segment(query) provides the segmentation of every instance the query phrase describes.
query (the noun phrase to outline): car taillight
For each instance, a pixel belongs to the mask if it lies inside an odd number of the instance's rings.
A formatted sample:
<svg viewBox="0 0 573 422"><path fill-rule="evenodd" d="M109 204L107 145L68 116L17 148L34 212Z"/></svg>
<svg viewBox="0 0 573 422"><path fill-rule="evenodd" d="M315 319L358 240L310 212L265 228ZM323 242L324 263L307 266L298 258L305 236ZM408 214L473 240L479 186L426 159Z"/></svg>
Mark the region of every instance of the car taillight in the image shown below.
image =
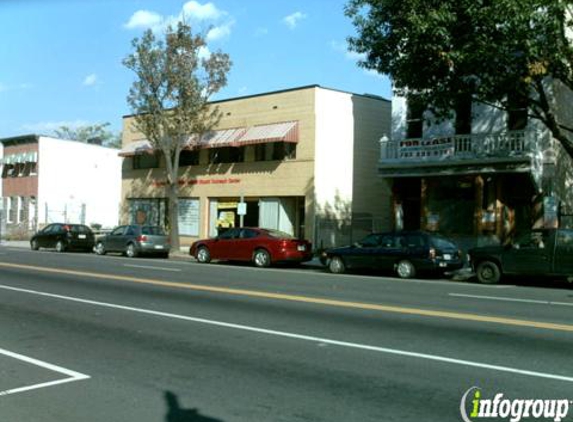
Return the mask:
<svg viewBox="0 0 573 422"><path fill-rule="evenodd" d="M148 240L147 236L143 235L139 236L137 238L138 243L139 242L146 242Z"/></svg>
<svg viewBox="0 0 573 422"><path fill-rule="evenodd" d="M435 248L430 248L429 251L429 258L431 259L435 259L437 254Z"/></svg>

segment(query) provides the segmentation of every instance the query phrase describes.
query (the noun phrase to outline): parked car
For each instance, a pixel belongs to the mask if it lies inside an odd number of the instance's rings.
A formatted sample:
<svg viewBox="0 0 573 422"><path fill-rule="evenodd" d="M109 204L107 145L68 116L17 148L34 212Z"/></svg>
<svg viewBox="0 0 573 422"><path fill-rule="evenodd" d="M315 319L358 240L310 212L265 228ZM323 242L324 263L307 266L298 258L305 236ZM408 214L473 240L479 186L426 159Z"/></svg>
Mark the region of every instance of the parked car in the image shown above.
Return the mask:
<svg viewBox="0 0 573 422"><path fill-rule="evenodd" d="M547 229L545 230L533 230L520 236L513 242L506 245L477 247L469 250L470 262L479 282L487 284L496 284L506 275L523 276L573 277L573 230L559 229Z"/></svg>
<svg viewBox="0 0 573 422"><path fill-rule="evenodd" d="M169 256L170 248L170 240L161 227L145 225L123 225L115 228L109 233L97 240L95 247L95 252L99 255L103 255L109 252L117 252L122 253L129 257L135 257L141 255L157 255L166 258Z"/></svg>
<svg viewBox="0 0 573 422"><path fill-rule="evenodd" d="M274 263L285 262L303 262L312 259L311 243L305 240L300 240L286 233L275 230L260 228L232 228L214 238L196 241L191 245L189 253L201 263L207 263L213 260L244 261L251 261L258 267L267 267Z"/></svg>
<svg viewBox="0 0 573 422"><path fill-rule="evenodd" d="M59 252L74 249L79 250L90 251L93 249L95 240L92 230L87 226L79 224L53 223L48 225L33 235L30 240L30 245L32 250L37 250L41 248L54 248Z"/></svg>
<svg viewBox="0 0 573 422"><path fill-rule="evenodd" d="M332 273L342 273L349 269L373 269L394 272L401 278L411 278L420 272L442 273L463 267L462 253L453 241L439 235L420 231L414 232L401 232L373 233L353 245L329 249L322 253L321 260Z"/></svg>

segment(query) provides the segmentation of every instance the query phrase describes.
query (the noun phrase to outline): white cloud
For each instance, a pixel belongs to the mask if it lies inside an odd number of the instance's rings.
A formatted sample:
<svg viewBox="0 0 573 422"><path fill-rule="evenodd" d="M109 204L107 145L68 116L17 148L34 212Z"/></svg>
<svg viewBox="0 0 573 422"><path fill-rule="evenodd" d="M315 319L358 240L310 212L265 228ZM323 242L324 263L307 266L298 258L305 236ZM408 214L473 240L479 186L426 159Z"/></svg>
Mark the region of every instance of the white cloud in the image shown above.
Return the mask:
<svg viewBox="0 0 573 422"><path fill-rule="evenodd" d="M220 18L224 13L218 9L213 3L207 3L203 5L195 1L189 1L183 5L182 16L187 19L202 21L203 20L216 20Z"/></svg>
<svg viewBox="0 0 573 422"><path fill-rule="evenodd" d="M215 41L229 36L232 28L235 22L226 12L217 8L214 4L210 2L203 4L193 0L185 3L180 12L176 15L162 15L156 12L147 10L140 10L134 13L124 26L127 29L150 29L156 32L164 30L170 25L175 27L178 22L184 21L195 25L192 26L212 25L207 34L207 41Z"/></svg>
<svg viewBox="0 0 573 422"><path fill-rule="evenodd" d="M207 46L203 46L199 48L198 53L198 57L201 59L207 59L211 56L211 52Z"/></svg>
<svg viewBox="0 0 573 422"><path fill-rule="evenodd" d="M368 69L364 70L364 73L370 76L380 79L386 79L386 76L372 69Z"/></svg>
<svg viewBox="0 0 573 422"><path fill-rule="evenodd" d="M343 53L346 59L354 61L365 60L366 58L366 54L360 53L355 52L348 49L348 45L344 42L334 41L330 41L330 45L333 50L338 52Z"/></svg>
<svg viewBox="0 0 573 422"><path fill-rule="evenodd" d="M307 15L299 11L296 12L283 18L283 22L291 29L295 29L300 21L307 18Z"/></svg>
<svg viewBox="0 0 573 422"><path fill-rule="evenodd" d="M94 123L82 120L76 120L74 121L62 121L40 122L27 124L23 125L21 129L24 131L35 133L46 134L60 128L60 127L65 126L74 129L78 127L90 125Z"/></svg>
<svg viewBox="0 0 573 422"><path fill-rule="evenodd" d="M150 28L155 30L159 28L162 24L163 20L162 16L157 13L145 10L139 10L133 14L129 20L124 26L125 28L130 29L146 29Z"/></svg>
<svg viewBox="0 0 573 422"><path fill-rule="evenodd" d="M248 90L249 89L245 86L241 87L237 91L239 95L243 95L247 94Z"/></svg>
<svg viewBox="0 0 573 422"><path fill-rule="evenodd" d="M215 41L227 37L231 34L231 29L235 22L232 20L219 26L214 27L209 30L206 37L207 41Z"/></svg>
<svg viewBox="0 0 573 422"><path fill-rule="evenodd" d="M86 86L93 86L97 83L98 79L97 75L95 73L89 74L91 75L86 76L83 82L83 85Z"/></svg>

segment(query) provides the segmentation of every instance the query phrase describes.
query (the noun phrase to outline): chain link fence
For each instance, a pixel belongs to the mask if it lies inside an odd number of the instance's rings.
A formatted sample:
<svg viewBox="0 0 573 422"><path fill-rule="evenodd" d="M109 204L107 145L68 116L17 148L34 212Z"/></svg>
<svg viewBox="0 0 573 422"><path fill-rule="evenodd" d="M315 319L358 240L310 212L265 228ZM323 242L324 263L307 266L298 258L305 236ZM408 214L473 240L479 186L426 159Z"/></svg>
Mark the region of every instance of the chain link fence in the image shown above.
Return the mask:
<svg viewBox="0 0 573 422"><path fill-rule="evenodd" d="M333 247L351 244L360 240L370 233L390 230L388 219L383 218L367 217L340 219L317 217L315 221L315 246L317 250L321 250Z"/></svg>

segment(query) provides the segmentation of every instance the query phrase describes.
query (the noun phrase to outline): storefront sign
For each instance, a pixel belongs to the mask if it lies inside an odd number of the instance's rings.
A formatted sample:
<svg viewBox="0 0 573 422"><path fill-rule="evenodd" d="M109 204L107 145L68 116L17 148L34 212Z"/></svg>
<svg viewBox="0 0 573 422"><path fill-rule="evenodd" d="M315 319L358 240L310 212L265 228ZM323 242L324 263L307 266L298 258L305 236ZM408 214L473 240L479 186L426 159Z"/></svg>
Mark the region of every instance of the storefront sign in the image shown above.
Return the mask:
<svg viewBox="0 0 573 422"><path fill-rule="evenodd" d="M454 154L454 143L452 138L442 138L438 139L412 140L401 141L399 145L399 158L422 157L439 157L450 156Z"/></svg>
<svg viewBox="0 0 573 422"><path fill-rule="evenodd" d="M219 185L236 184L241 183L241 179L237 178L223 178L219 179L178 179L178 186L209 185ZM163 180L156 180L151 183L155 187L166 186L167 182Z"/></svg>
<svg viewBox="0 0 573 422"><path fill-rule="evenodd" d="M199 222L200 214L199 199L187 199L179 198L179 234L186 236L199 236Z"/></svg>

